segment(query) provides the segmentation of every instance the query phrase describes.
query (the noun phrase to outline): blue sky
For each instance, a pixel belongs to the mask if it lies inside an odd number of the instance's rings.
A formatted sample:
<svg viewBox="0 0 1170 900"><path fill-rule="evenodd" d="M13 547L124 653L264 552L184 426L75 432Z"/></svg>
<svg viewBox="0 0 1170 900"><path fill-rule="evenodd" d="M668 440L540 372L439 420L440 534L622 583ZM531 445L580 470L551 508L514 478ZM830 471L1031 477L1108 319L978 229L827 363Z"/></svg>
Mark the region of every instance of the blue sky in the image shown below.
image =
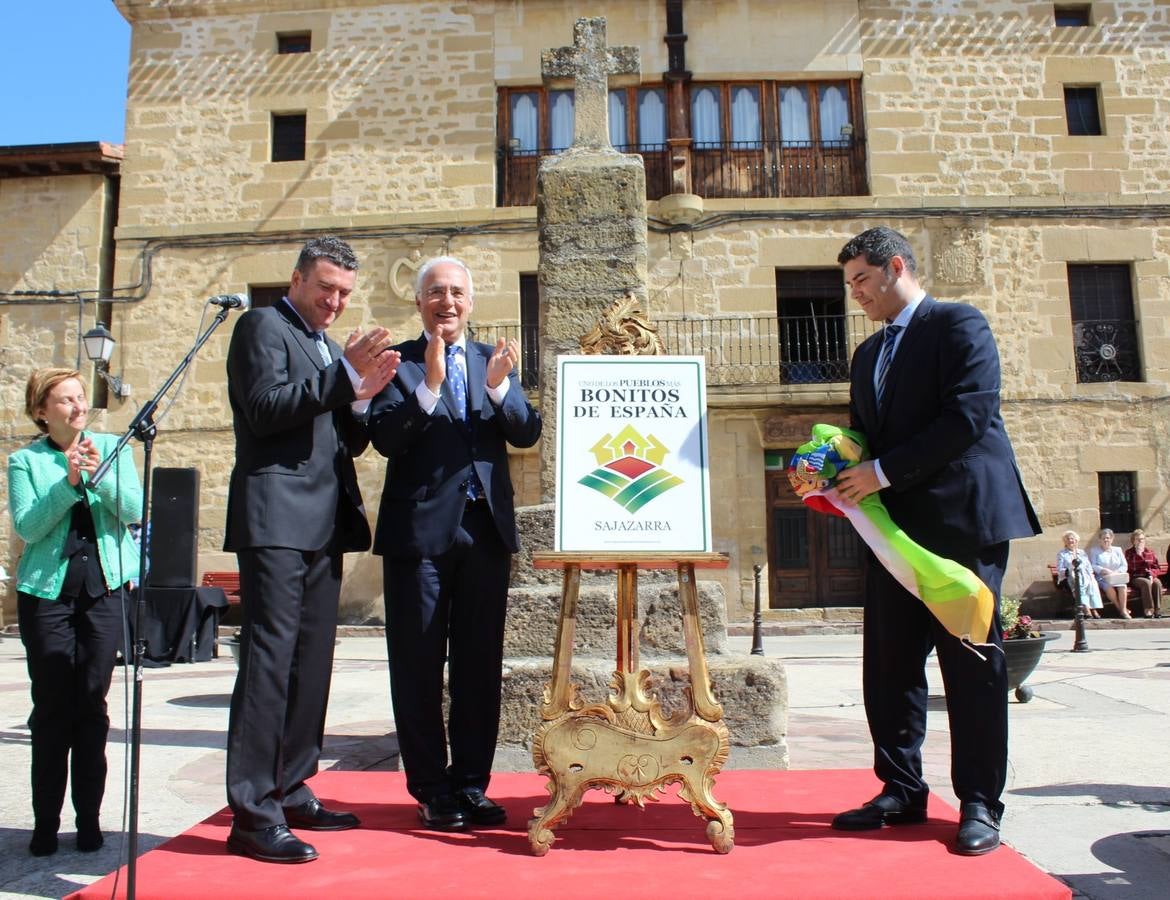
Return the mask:
<svg viewBox="0 0 1170 900"><path fill-rule="evenodd" d="M3 0L3 22L7 40L0 56L0 83L4 100L4 114L0 118L0 145L36 144L93 141L123 143L130 28L111 0Z"/></svg>

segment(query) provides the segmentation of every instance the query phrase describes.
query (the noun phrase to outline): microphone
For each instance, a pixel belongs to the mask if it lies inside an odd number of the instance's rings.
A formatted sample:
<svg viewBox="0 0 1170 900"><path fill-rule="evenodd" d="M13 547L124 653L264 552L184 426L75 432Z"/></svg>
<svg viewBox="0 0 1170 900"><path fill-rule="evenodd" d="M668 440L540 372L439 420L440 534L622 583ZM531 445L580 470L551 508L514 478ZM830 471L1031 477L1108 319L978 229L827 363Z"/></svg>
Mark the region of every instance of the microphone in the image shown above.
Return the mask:
<svg viewBox="0 0 1170 900"><path fill-rule="evenodd" d="M208 305L215 305L227 309L239 309L243 311L247 311L251 305L249 297L243 294L231 294L229 295L222 295L213 297L208 300Z"/></svg>

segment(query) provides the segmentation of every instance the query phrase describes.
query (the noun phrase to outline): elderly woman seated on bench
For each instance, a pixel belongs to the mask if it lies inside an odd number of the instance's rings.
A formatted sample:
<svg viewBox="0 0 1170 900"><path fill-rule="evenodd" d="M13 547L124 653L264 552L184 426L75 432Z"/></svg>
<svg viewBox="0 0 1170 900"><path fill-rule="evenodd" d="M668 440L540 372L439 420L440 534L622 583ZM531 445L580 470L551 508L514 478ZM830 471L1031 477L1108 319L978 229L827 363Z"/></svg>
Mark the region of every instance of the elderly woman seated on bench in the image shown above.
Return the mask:
<svg viewBox="0 0 1170 900"><path fill-rule="evenodd" d="M1146 547L1146 538L1143 530L1135 529L1131 534L1131 547L1125 553L1131 583L1141 598L1145 617L1149 618L1160 617L1160 608L1162 585L1160 580L1161 566L1154 552Z"/></svg>
<svg viewBox="0 0 1170 900"><path fill-rule="evenodd" d="M1102 528L1099 535L1099 546L1089 553L1092 566L1101 594L1115 606L1122 618L1131 618L1128 608L1128 590L1129 574L1125 555L1121 548L1114 545L1114 533L1111 529Z"/></svg>
<svg viewBox="0 0 1170 900"><path fill-rule="evenodd" d="M1100 618L1100 611L1103 606L1098 584L1087 556L1084 551L1078 548L1079 536L1076 531L1065 531L1062 537L1065 547L1057 553L1056 568L1058 583L1066 583L1073 594L1074 602L1084 608L1084 616L1094 618Z"/></svg>

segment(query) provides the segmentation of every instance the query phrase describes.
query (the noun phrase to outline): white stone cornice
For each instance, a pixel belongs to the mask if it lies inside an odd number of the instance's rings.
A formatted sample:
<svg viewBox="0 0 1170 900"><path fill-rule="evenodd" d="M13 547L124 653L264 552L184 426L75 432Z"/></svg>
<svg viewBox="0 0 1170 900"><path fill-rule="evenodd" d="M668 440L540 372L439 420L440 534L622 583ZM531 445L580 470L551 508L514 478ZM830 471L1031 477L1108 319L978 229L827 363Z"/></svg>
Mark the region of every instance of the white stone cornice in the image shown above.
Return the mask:
<svg viewBox="0 0 1170 900"><path fill-rule="evenodd" d="M300 12L322 12L338 9L351 9L355 7L385 5L385 0L114 0L115 5L124 18L132 25L139 22L176 18L195 18L232 15Z"/></svg>

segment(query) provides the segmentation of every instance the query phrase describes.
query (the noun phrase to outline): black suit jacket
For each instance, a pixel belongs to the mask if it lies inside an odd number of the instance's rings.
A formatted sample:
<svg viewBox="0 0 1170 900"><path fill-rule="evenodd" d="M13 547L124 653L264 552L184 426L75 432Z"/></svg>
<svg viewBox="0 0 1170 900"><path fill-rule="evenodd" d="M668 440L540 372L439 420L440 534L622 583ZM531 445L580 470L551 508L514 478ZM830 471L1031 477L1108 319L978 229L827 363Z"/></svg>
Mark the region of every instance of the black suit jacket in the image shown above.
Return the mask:
<svg viewBox="0 0 1170 900"><path fill-rule="evenodd" d="M248 311L236 323L228 353L229 392L236 443L236 459L230 482L224 550L232 551L261 547L280 547L309 551L320 550L334 540L337 551L365 550L370 546L370 536L352 458L363 452L368 443L362 424L355 419L348 405L355 399L353 387L341 362L342 348L326 338L334 362L325 366L313 338L290 306L284 300L274 306Z"/></svg>
<svg viewBox="0 0 1170 900"><path fill-rule="evenodd" d="M397 345L402 358L394 380L375 397L370 407L369 432L375 448L389 460L375 533L374 553L399 558L439 555L452 546L463 515L467 484L473 467L485 490L492 516L503 542L514 553L518 548L512 485L508 468L506 444L529 448L539 439L543 421L527 400L515 371L509 374L510 386L502 406L497 409L486 395L486 366L494 347L468 340L466 348L468 407L466 424L453 415L454 403L448 381L444 381L438 405L429 415L420 408L415 391L425 379L425 337Z"/></svg>
<svg viewBox="0 0 1170 900"><path fill-rule="evenodd" d="M1000 368L997 347L985 318L977 308L958 303L941 303L928 296L921 301L902 337L886 379L886 400L879 411L872 381L882 335L877 332L856 349L851 366L850 426L866 435L871 456L878 459L890 484L880 495L893 520L922 546L948 557L969 555L973 549L1040 533L1039 523L1024 487L999 410Z"/></svg>

